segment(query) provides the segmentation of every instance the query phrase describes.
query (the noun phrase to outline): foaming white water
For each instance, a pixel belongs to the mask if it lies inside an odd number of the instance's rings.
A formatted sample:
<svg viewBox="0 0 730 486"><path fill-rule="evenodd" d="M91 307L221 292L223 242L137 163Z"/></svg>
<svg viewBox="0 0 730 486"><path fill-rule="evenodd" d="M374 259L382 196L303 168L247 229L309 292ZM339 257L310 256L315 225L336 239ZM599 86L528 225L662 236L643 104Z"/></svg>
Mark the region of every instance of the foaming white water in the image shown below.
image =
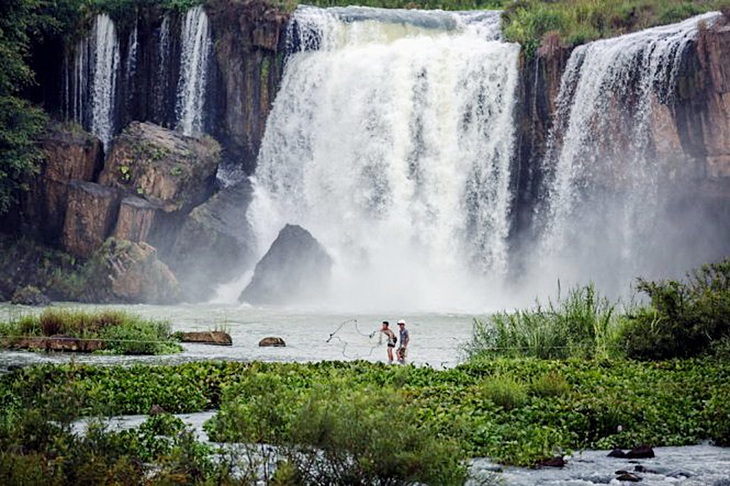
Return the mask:
<svg viewBox="0 0 730 486"><path fill-rule="evenodd" d="M106 152L114 135L115 125L115 106L117 82L120 60L120 53L119 42L113 21L105 13L96 17L94 25L93 39L94 51L94 65L91 88L92 95L91 100L92 105L91 116L91 130L102 142Z"/></svg>
<svg viewBox="0 0 730 486"><path fill-rule="evenodd" d="M510 166L514 129L513 114L519 46L499 41L499 13L448 13L351 8L323 9L302 6L295 11L288 36L291 52L286 64L283 80L267 125L254 179L255 197L247 216L255 227L262 255L285 223L299 224L310 231L325 247L335 261L333 291L324 305L352 308L399 309L483 309L506 273Z"/></svg>
<svg viewBox="0 0 730 486"><path fill-rule="evenodd" d="M185 135L195 135L203 133L203 108L207 83L208 62L212 49L211 35L208 18L202 6L197 6L186 12L182 34L181 72L178 87L177 109L178 127Z"/></svg>
<svg viewBox="0 0 730 486"><path fill-rule="evenodd" d="M558 101L558 111L545 164L549 177L546 189L548 204L544 215L545 234L535 267L540 275L559 276L568 281L591 279L612 290L627 289L631 279L655 268L667 267L669 262L658 260L658 248L671 248L673 241L657 241L660 226L677 223L664 220L661 190L667 187L674 169L669 158L656 149L667 143L676 127L657 127L663 109L672 104L681 60L686 50L695 37L699 23L710 21L718 14L710 13L677 24L655 28L616 38L598 41L575 48L563 76Z"/></svg>

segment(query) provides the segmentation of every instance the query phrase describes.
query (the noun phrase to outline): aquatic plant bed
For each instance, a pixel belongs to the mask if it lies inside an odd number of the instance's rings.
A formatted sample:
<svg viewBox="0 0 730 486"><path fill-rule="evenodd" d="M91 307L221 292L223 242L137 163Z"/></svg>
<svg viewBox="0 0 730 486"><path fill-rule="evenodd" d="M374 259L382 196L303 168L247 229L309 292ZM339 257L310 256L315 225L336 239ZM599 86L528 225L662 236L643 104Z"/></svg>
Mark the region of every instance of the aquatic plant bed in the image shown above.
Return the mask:
<svg viewBox="0 0 730 486"><path fill-rule="evenodd" d="M113 310L90 312L56 308L48 308L38 315L28 314L0 323L0 347L8 349L25 349L34 350L95 353L147 355L176 353L183 350L178 341L171 331L169 322L143 319L128 312Z"/></svg>
<svg viewBox="0 0 730 486"><path fill-rule="evenodd" d="M400 449L406 456L437 464L455 474L469 457L487 457L502 464L528 466L578 450L630 448L640 445L665 446L694 445L707 439L720 446L730 445L730 363L703 359L674 360L661 362L513 359L475 361L442 371L426 367L392 366L366 362L277 363L199 362L173 366L137 365L132 366L40 365L19 369L0 377L1 438L13 436L6 430L27 413L36 413L45 420L70 420L83 416L107 416L149 413L152 409L172 413L189 413L215 409L219 412L204 425L212 441L221 442L273 444L283 448L306 444L328 452L347 450L354 457L374 457ZM452 484L441 477L436 484Z"/></svg>

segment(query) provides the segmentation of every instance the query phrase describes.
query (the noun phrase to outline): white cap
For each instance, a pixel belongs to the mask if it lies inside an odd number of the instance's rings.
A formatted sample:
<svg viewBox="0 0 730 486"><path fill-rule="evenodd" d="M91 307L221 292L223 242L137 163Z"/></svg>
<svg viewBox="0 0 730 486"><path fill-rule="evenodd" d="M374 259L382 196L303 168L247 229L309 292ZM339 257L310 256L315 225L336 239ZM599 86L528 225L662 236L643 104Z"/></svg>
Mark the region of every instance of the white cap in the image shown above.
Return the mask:
<svg viewBox="0 0 730 486"><path fill-rule="evenodd" d="M400 324L404 324L404 325L406 324L405 320L399 320L397 324L400 325Z"/></svg>

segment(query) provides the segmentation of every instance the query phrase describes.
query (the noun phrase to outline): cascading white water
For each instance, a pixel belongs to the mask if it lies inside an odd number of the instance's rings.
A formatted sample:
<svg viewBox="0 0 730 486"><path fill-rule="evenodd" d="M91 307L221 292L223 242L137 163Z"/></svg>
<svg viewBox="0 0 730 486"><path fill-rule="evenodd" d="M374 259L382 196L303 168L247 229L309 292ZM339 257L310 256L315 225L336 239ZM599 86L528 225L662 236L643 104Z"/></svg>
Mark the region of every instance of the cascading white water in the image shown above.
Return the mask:
<svg viewBox="0 0 730 486"><path fill-rule="evenodd" d="M128 42L127 55L125 62L126 81L127 86L130 86L136 72L137 54L139 41L138 37L138 22L136 18L132 33L130 34Z"/></svg>
<svg viewBox="0 0 730 486"><path fill-rule="evenodd" d="M301 6L294 12L287 38L292 51L287 59L282 83L267 124L254 179L255 196L248 215L257 233L263 254L286 222L306 227L324 246L335 260L332 302L348 308L446 309L483 308L490 301L485 289L496 288L506 273L510 166L513 147L515 94L519 46L499 41L499 12L457 13L373 9L356 7L325 9Z"/></svg>
<svg viewBox="0 0 730 486"><path fill-rule="evenodd" d="M544 214L545 234L535 267L539 274L563 278L568 281L591 279L605 287L626 288L632 279L655 267L666 267L668 262L657 262L656 257L659 247L670 247L670 241L656 241L658 225L663 223L660 191L672 171L665 158L658 157L655 148L667 142L659 138L668 132L656 134L657 106L671 104L680 62L688 46L694 39L700 22L711 21L716 14L707 14L677 24L655 28L616 38L598 41L575 48L563 75L558 101L558 111L544 166L549 175L546 189L548 205Z"/></svg>
<svg viewBox="0 0 730 486"><path fill-rule="evenodd" d="M204 129L204 120L203 111L207 80L208 64L209 58L212 51L212 44L208 18L202 6L198 6L187 11L185 17L182 33L181 71L178 86L178 91L176 107L178 129L187 135L194 135L201 134Z"/></svg>
<svg viewBox="0 0 730 486"><path fill-rule="evenodd" d="M106 151L114 135L116 89L120 58L119 42L113 21L105 13L96 17L93 31L94 64L91 88L91 130L102 142Z"/></svg>
<svg viewBox="0 0 730 486"><path fill-rule="evenodd" d="M89 87L89 76L90 40L87 38L77 42L74 52L74 62L70 80L67 84L70 88L67 93L68 116L75 122L82 126L86 126L85 108L87 105L87 94Z"/></svg>

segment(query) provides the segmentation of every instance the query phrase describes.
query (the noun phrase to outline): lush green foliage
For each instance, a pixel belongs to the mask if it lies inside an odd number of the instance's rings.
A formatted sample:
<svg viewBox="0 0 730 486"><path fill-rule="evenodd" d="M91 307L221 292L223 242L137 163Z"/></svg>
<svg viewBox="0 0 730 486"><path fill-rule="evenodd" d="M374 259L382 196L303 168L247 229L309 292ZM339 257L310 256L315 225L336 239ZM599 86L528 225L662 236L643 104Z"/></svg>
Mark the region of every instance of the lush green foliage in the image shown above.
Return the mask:
<svg viewBox="0 0 730 486"><path fill-rule="evenodd" d="M536 0L519 0L506 6L504 17L505 24L504 33L507 39L521 44L529 55L533 55L540 46L549 51L556 44L570 47L601 38L610 37L651 27L676 22L704 12L727 9L729 4L728 0L712 0L700 2L680 0L659 1L655 0L625 1L603 0L578 0L547 2Z"/></svg>
<svg viewBox="0 0 730 486"><path fill-rule="evenodd" d="M647 294L651 301L649 306L641 309L636 314L631 316L622 332L621 340L629 357L648 359L660 359L693 356L711 351L721 352L722 345L726 347L730 338L730 258L718 263L707 264L689 274L686 282L672 280L656 282L639 279L637 289Z"/></svg>
<svg viewBox="0 0 730 486"><path fill-rule="evenodd" d="M619 327L619 315L615 311L616 305L599 295L592 284L584 287L571 289L565 299L561 298L560 291L555 302L550 299L545 307L538 301L533 309L510 312L500 312L490 315L486 321L475 320L472 339L463 347L469 359L482 355L516 356L530 356L547 359L573 357L609 357L616 354L615 340Z"/></svg>
<svg viewBox="0 0 730 486"><path fill-rule="evenodd" d="M0 409L7 420L18 425L0 441L3 449L36 429L41 430L68 422L80 414L88 416L147 413L154 404L174 414L219 408L220 412L205 427L213 440L278 445L290 462L286 469L293 476L310 474L314 466L296 462L307 458L293 444L314 446L334 462L346 460L336 452L349 454L350 474L377 478L395 462L401 464L421 464L425 457L439 467L429 471L445 482L458 473L453 447L460 445L459 457L488 456L502 463L529 465L558 453L585 448L629 448L645 442L655 446L695 444L708 438L725 445L730 427L727 404L730 393L730 363L705 360L674 360L656 363L579 360L555 361L524 359L484 358L444 371L407 366L393 367L363 362L331 362L314 364L203 362L172 366L99 367L74 365L44 365L22 369L0 377ZM31 425L20 427L17 415L28 410L39 410ZM25 436L30 452L46 453L49 444L34 444ZM509 382L498 395L493 382ZM440 442L444 448L430 448L429 442ZM350 440L346 453L339 448Z"/></svg>
<svg viewBox="0 0 730 486"><path fill-rule="evenodd" d="M97 339L106 341L105 352L117 354L163 354L177 352L183 350L171 337L171 330L169 322L163 321L146 320L127 312L116 310L104 310L96 312L89 312L60 308L46 308L42 313L22 315L0 324L0 337L15 338L42 337L59 335L83 339Z"/></svg>

